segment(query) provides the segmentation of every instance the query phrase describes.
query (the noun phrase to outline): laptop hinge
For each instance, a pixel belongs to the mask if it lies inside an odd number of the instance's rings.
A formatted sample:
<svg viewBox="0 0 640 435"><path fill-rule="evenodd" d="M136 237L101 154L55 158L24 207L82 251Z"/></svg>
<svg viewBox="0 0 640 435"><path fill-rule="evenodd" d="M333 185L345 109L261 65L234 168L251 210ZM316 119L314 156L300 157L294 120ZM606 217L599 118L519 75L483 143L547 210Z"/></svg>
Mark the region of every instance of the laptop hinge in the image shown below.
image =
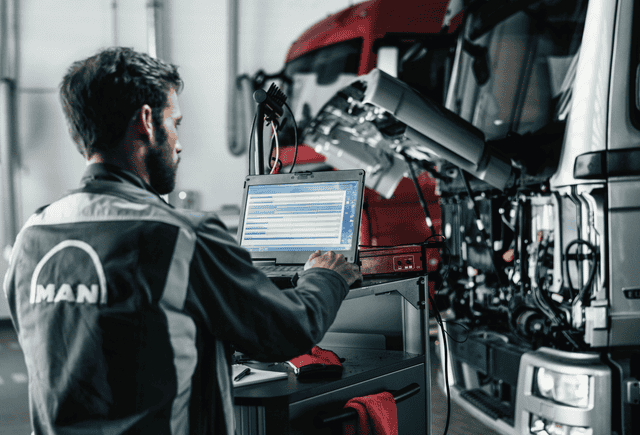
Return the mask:
<svg viewBox="0 0 640 435"><path fill-rule="evenodd" d="M254 266L261 266L276 265L276 260L274 259L266 259L254 260L256 259L252 260Z"/></svg>

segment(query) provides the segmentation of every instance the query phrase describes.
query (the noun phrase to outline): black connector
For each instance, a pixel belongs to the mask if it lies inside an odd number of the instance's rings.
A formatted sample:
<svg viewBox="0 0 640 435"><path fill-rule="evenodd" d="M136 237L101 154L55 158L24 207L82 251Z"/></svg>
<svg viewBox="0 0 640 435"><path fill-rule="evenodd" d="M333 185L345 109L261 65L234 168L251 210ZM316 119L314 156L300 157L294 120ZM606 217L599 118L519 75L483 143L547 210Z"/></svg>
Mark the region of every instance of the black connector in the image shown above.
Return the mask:
<svg viewBox="0 0 640 435"><path fill-rule="evenodd" d="M287 98L285 94L274 84L272 83L267 92L261 89L254 91L253 97L256 102L264 107L265 118L269 121L274 121L280 118L283 113L283 106Z"/></svg>

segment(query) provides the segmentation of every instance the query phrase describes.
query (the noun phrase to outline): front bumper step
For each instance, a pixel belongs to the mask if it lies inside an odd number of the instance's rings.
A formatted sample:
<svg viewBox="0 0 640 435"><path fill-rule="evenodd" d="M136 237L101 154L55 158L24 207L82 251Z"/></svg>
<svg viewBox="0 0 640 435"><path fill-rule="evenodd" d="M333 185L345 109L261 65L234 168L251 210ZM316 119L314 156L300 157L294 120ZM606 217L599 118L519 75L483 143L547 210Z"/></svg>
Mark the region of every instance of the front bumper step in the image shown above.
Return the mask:
<svg viewBox="0 0 640 435"><path fill-rule="evenodd" d="M478 389L467 390L460 393L460 396L482 411L484 413L495 420L503 420L511 426L514 426L514 411L512 407L502 402L498 399L490 396L483 390L478 388Z"/></svg>

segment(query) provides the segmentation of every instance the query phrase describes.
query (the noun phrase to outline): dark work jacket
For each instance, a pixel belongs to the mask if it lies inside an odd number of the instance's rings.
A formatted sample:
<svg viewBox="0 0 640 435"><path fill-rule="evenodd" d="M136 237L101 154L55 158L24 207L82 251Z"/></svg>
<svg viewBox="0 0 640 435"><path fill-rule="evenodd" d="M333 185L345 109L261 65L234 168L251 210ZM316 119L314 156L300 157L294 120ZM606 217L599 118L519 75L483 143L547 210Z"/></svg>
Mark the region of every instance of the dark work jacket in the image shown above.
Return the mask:
<svg viewBox="0 0 640 435"><path fill-rule="evenodd" d="M233 434L232 387L229 360L229 343L253 357L266 361L283 361L308 351L326 332L348 290L347 282L333 270L314 268L302 273L295 289L281 290L252 265L249 253L239 247L215 215L178 210L170 206L136 175L108 164L90 164L79 189L33 214L17 237L4 287L28 370L31 419L35 434L172 434Z"/></svg>

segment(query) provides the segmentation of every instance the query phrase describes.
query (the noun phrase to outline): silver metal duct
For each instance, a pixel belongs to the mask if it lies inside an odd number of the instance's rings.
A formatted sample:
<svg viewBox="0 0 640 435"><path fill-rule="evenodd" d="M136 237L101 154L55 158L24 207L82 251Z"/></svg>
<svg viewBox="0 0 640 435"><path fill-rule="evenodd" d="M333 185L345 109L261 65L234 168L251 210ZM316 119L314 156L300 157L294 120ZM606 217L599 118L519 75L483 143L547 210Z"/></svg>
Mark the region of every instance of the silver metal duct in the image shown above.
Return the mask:
<svg viewBox="0 0 640 435"><path fill-rule="evenodd" d="M438 104L418 94L403 82L376 68L362 79L366 84L363 102L382 108L407 126L406 136L419 143L431 152L463 169L482 180L503 191L512 181L512 163L485 144L484 133L457 115Z"/></svg>
<svg viewBox="0 0 640 435"><path fill-rule="evenodd" d="M234 155L241 155L246 151L247 145L243 131L246 127L245 119L248 113L246 105L245 99L240 99L247 93L239 90L240 87L247 88L251 95L253 91L250 79L238 77L239 65L238 59L239 55L239 0L228 0L229 15L228 52L228 57L227 100L227 143L229 151ZM253 107L253 100L250 100L250 111Z"/></svg>
<svg viewBox="0 0 640 435"><path fill-rule="evenodd" d="M2 0L0 7L0 134L0 172L1 192L0 203L2 207L2 251L5 252L12 244L18 231L18 219L14 171L16 163L14 150L18 149L16 89L16 79L18 75L18 51L17 0Z"/></svg>
<svg viewBox="0 0 640 435"><path fill-rule="evenodd" d="M147 40L148 54L153 57L159 58L166 62L171 62L171 48L169 37L170 33L168 15L169 4L168 0L149 0L147 3Z"/></svg>

